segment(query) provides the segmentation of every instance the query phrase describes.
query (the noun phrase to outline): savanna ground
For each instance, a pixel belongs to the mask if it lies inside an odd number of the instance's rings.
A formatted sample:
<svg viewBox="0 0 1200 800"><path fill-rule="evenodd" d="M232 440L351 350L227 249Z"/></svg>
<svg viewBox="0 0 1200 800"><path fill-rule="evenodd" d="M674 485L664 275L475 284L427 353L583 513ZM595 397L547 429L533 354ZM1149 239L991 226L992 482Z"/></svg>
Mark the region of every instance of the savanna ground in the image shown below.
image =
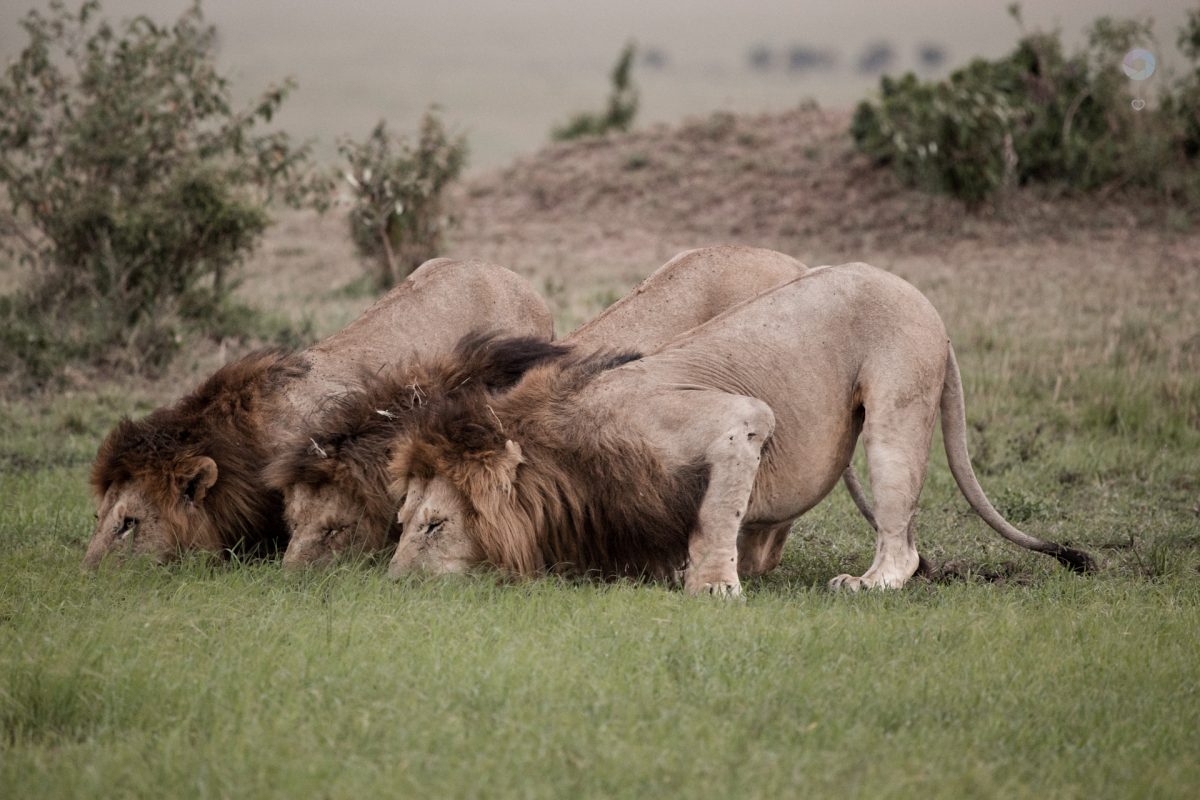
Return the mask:
<svg viewBox="0 0 1200 800"><path fill-rule="evenodd" d="M755 117L718 115L593 143L564 144L472 181L461 191L462 219L447 254L490 258L528 275L554 305L563 331L593 315L677 250L722 240L777 247L813 264L865 260L898 273L926 292L946 319L965 376L974 463L986 490L1009 519L1039 535L1087 548L1101 561L1099 574L1079 578L1004 543L967 510L936 440L918 522L921 549L941 573L891 594L830 595L826 580L868 566L873 539L841 488L796 525L781 569L747 585L745 604L690 600L668 587L541 581L511 586L492 577L389 583L379 563L349 564L326 574L282 575L276 563L214 564L197 558L168 569L139 566L84 576L79 567L93 512L84 478L100 437L122 413L144 414L249 344L194 341L168 374L155 381L75 374L57 391L5 398L0 408L0 784L3 796L701 796L1195 796L1200 786L1200 237L1172 209L1121 199L1078 201L1023 190L980 214L902 189L851 151L844 114L808 110ZM321 336L369 304L339 216L284 215L250 265L240 296Z"/></svg>

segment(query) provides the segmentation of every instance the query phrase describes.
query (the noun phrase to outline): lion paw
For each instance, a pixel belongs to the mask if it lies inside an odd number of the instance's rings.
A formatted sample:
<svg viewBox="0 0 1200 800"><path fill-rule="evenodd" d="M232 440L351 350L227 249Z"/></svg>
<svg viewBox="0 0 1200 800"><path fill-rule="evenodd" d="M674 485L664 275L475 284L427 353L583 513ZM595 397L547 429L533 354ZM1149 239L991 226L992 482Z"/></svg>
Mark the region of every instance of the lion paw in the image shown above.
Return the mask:
<svg viewBox="0 0 1200 800"><path fill-rule="evenodd" d="M841 574L831 579L828 584L829 589L835 591L848 591L855 592L865 588L870 588L870 585L863 578L846 574Z"/></svg>
<svg viewBox="0 0 1200 800"><path fill-rule="evenodd" d="M866 589L898 589L904 586L907 579L903 577L889 579L874 575L854 576L846 574L841 574L830 580L828 584L829 589L835 591L847 591L854 592Z"/></svg>
<svg viewBox="0 0 1200 800"><path fill-rule="evenodd" d="M731 581L727 580L719 580L694 584L686 587L687 594L694 596L710 596L728 599L737 599L741 597L741 588L740 583L736 578Z"/></svg>

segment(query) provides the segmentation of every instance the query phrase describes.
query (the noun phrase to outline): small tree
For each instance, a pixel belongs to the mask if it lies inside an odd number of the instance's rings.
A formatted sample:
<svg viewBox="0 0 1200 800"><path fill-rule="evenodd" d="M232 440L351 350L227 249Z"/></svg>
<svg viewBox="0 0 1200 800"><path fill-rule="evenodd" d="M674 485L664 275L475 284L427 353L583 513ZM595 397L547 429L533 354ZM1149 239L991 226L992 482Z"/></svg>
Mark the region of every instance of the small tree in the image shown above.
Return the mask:
<svg viewBox="0 0 1200 800"><path fill-rule="evenodd" d="M378 287L382 290L389 288L426 260L437 255L442 245L442 236L450 221L444 212L444 189L461 174L467 154L465 138L449 135L435 111L431 110L423 117L416 146L391 134L382 120L363 143L343 140L338 149L350 164L346 178L353 191L353 206L349 215L351 233L360 253L375 262Z"/></svg>
<svg viewBox="0 0 1200 800"><path fill-rule="evenodd" d="M147 320L152 324L185 297L199 318L229 290L231 275L267 225L266 204L276 193L293 202L318 195L320 184L305 177L306 149L293 147L285 133L258 133L259 124L271 121L292 85L273 86L245 110L233 110L228 81L215 71L215 29L205 23L198 1L171 26L161 26L143 15L116 26L100 17L100 2L87 0L74 12L53 0L46 12L30 11L21 22L29 42L0 78L0 179L8 203L0 208L0 233L9 249L34 269L25 302L10 305L9 312L88 322L74 333L77 341L56 343L88 358L121 341Z"/></svg>
<svg viewBox="0 0 1200 800"><path fill-rule="evenodd" d="M611 91L603 114L579 113L564 125L555 128L551 134L553 139L563 141L582 137L603 135L611 130L627 131L635 118L639 104L638 92L632 81L632 67L636 54L636 45L631 42L626 44L611 73Z"/></svg>

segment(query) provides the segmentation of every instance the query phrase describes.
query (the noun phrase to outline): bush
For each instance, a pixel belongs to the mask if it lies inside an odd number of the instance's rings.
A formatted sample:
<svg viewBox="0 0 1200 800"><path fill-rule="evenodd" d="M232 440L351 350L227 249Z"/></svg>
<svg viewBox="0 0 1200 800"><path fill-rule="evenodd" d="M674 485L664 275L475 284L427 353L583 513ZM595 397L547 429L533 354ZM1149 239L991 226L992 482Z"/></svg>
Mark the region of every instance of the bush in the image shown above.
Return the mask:
<svg viewBox="0 0 1200 800"><path fill-rule="evenodd" d="M1186 119L1180 108L1195 109L1197 105L1183 101L1183 90L1165 93L1157 109L1132 110L1131 83L1118 67L1128 49L1151 40L1150 23L1106 18L1098 19L1089 30L1085 49L1066 56L1058 32L1024 34L1011 54L996 61L976 59L941 82L922 82L910 73L899 79L882 78L879 101L859 104L850 129L858 147L879 163L890 166L904 181L929 191L945 192L975 205L1007 185L1033 183L1052 184L1083 192L1111 186L1142 186L1177 199L1188 195L1196 185L1195 151L1187 149ZM1019 8L1010 9L1019 24Z"/></svg>
<svg viewBox="0 0 1200 800"><path fill-rule="evenodd" d="M941 84L922 83L911 73L897 80L885 76L882 80L880 105L861 103L853 118L851 132L859 148L883 164L889 165L905 182L930 190L943 191L974 204L1014 177L1015 163L1012 119L1014 112L1004 93L987 86L962 85L961 79Z"/></svg>
<svg viewBox="0 0 1200 800"><path fill-rule="evenodd" d="M437 255L442 245L442 235L449 223L443 209L443 193L448 184L458 178L465 164L466 148L465 138L449 136L436 113L430 110L423 118L416 147L390 134L382 120L373 130L365 142L342 141L338 149L349 162L347 177L354 194L353 206L349 216L351 234L360 253L373 260L377 267L378 287L382 290L390 287L426 260Z"/></svg>
<svg viewBox="0 0 1200 800"><path fill-rule="evenodd" d="M200 322L223 301L233 282L234 272L268 224L266 205L276 194L294 203L321 197L322 181L305 177L306 149L293 147L285 133L258 133L259 125L270 121L291 89L289 83L267 90L249 109L233 110L228 82L214 70L215 33L196 2L169 28L142 16L117 26L100 18L100 3L88 0L74 13L55 0L46 12L30 11L21 22L29 42L0 79L0 178L8 204L0 209L0 232L9 251L31 268L31 280L17 302L7 302L6 317L21 344L14 354L38 373L65 359L96 359L118 346L146 347L164 320L184 311ZM172 347L156 344L147 363L168 357Z"/></svg>
<svg viewBox="0 0 1200 800"><path fill-rule="evenodd" d="M1190 70L1179 82L1174 93L1167 96L1164 103L1164 112L1175 116L1181 131L1180 137L1183 150L1189 158L1197 158L1200 154L1200 10L1192 10L1188 14L1184 27L1180 30L1177 41L1178 47L1191 64Z"/></svg>
<svg viewBox="0 0 1200 800"><path fill-rule="evenodd" d="M611 130L627 131L632 124L638 109L638 93L632 82L631 72L636 53L636 46L631 42L625 46L615 65L611 74L612 87L605 111L601 114L579 113L565 124L554 129L551 135L554 140L565 141L583 137L603 135Z"/></svg>

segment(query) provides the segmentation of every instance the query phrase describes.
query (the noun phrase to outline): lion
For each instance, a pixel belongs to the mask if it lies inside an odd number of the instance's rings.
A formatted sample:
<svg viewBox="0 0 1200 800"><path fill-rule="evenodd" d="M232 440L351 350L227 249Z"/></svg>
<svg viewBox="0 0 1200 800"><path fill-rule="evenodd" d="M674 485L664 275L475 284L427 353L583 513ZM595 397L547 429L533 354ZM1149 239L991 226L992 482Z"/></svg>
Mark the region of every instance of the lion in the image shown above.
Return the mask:
<svg viewBox="0 0 1200 800"><path fill-rule="evenodd" d="M163 564L190 550L221 552L238 546L248 552L277 551L286 540L281 494L263 484L261 472L294 430L304 427L328 399L357 385L362 373L449 351L461 337L482 325L511 334L551 340L553 331L552 317L543 300L523 278L502 267L480 261L429 260L344 329L300 353L264 350L222 367L190 394L140 420L122 419L101 444L91 471L91 487L97 500L96 526L84 559L85 567L94 568L108 555L143 555Z"/></svg>
<svg viewBox="0 0 1200 800"><path fill-rule="evenodd" d="M433 364L406 364L364 377L361 387L331 399L318 422L306 428L273 458L263 471L266 485L281 493L284 500L283 515L289 538L282 562L285 568L325 565L342 556L371 555L395 545L394 506L389 495L387 467L391 444L417 412L458 392L480 390L491 393L512 385L534 364L562 356L567 346L531 337L496 338L482 333L470 333L459 342L452 356Z"/></svg>
<svg viewBox="0 0 1200 800"><path fill-rule="evenodd" d="M955 355L940 316L920 291L896 276L861 263L818 269L736 307L649 355L603 353L558 358L530 370L511 390L486 402L474 394L434 408L397 443L390 468L402 534L388 574L464 572L484 562L518 577L551 571L612 576L670 576L683 569L684 590L691 595L739 596L738 549L747 534L790 524L826 496L848 464L860 432L864 440L877 524L875 559L863 575L832 577L831 589L901 588L919 567L914 521L938 410L951 472L971 507L1007 541L1056 558L1073 571L1094 569L1089 554L1022 533L992 507L974 475L967 450L963 391Z"/></svg>
<svg viewBox="0 0 1200 800"><path fill-rule="evenodd" d="M386 470L391 444L424 405L460 387L498 389L516 381L470 380L473 370L484 370L490 352L484 339L472 336L442 370L405 364L367 381L362 389L340 398L312 428L302 431L267 471L267 482L284 494L286 519L291 533L283 564L288 567L324 565L344 554L374 554L395 546L399 532L388 493L389 480ZM676 335L700 325L742 301L802 275L808 268L792 257L770 250L736 246L714 246L682 252L663 265L631 292L562 341L574 349L629 348L647 352L656 350ZM787 529L744 542L743 572L758 575L778 563ZM511 374L515 362L523 369L563 353L548 350L534 354L526 343L507 347L502 373ZM870 520L870 510L851 471L846 480L855 501Z"/></svg>

